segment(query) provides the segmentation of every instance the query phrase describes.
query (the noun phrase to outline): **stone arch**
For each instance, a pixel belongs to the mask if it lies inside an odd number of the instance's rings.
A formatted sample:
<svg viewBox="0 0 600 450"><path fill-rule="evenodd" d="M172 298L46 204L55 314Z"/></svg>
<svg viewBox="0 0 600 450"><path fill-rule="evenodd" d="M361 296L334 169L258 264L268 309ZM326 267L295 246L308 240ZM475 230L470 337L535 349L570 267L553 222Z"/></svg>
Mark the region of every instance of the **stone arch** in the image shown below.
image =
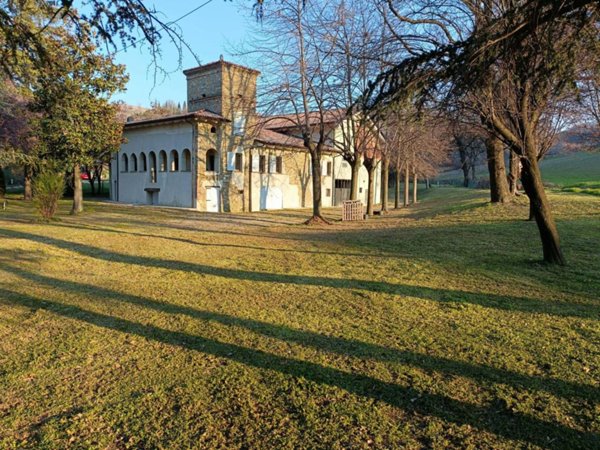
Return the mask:
<svg viewBox="0 0 600 450"><path fill-rule="evenodd" d="M209 149L206 153L206 171L211 172L216 172L217 170L217 163L218 159L217 157L217 153L215 149Z"/></svg>
<svg viewBox="0 0 600 450"><path fill-rule="evenodd" d="M155 152L151 151L149 154L150 177L150 181L155 184L157 180L157 160Z"/></svg>
<svg viewBox="0 0 600 450"><path fill-rule="evenodd" d="M167 155L165 150L161 150L159 153L159 171L162 172L166 172L167 170Z"/></svg>
<svg viewBox="0 0 600 450"><path fill-rule="evenodd" d="M132 153L130 159L130 164L131 172L137 172L138 170L138 162L136 154Z"/></svg>
<svg viewBox="0 0 600 450"><path fill-rule="evenodd" d="M173 149L170 153L170 159L169 163L170 171L173 172L179 171L179 155L177 151L178 150Z"/></svg>
<svg viewBox="0 0 600 450"><path fill-rule="evenodd" d="M121 172L128 172L129 170L129 163L128 156L125 154L123 154L121 158L121 164L122 162L121 168Z"/></svg>
<svg viewBox="0 0 600 450"><path fill-rule="evenodd" d="M147 160L146 156L144 152L141 152L140 155L140 159L139 163L140 165L139 170L142 172L146 172L147 170Z"/></svg>
<svg viewBox="0 0 600 450"><path fill-rule="evenodd" d="M191 171L191 154L190 150L186 148L186 149L183 150L182 155L182 165L181 163L182 170L187 172Z"/></svg>

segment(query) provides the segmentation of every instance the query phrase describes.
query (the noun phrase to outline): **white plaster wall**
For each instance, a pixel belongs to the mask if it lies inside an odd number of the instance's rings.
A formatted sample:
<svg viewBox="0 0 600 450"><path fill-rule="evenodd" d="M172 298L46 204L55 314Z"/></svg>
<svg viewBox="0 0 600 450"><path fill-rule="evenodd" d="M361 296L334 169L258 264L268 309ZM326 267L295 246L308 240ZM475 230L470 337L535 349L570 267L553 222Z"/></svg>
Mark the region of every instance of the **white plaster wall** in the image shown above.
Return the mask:
<svg viewBox="0 0 600 450"><path fill-rule="evenodd" d="M261 200L261 194L263 188L272 189L280 189L283 196L282 208L291 209L301 208L301 187L290 183L290 178L287 174L265 173L256 173L252 172L252 198L253 212L262 209ZM309 193L306 194L308 199Z"/></svg>
<svg viewBox="0 0 600 450"><path fill-rule="evenodd" d="M112 185L114 189L114 178L118 183L118 201L128 203L149 204L148 194L145 188L159 188L155 200L156 204L168 206L187 207L194 207L193 191L194 172L196 165L196 155L194 154L193 129L191 124L167 124L133 130L126 130L124 134L127 141L122 146L112 163L111 172L114 175ZM170 153L172 149L177 150L179 159L179 171L174 172L168 171L161 173L159 153L164 149L169 160L166 170L170 170ZM130 160L132 153L136 154L138 161L138 172L132 172L133 167L129 161L129 172L122 172L122 156L125 152ZM157 179L155 184L151 182L149 154L152 150L156 154L157 164ZM191 171L184 171L185 167L182 155L184 149L189 149L191 153ZM147 171L143 173L140 153L146 153L147 163Z"/></svg>

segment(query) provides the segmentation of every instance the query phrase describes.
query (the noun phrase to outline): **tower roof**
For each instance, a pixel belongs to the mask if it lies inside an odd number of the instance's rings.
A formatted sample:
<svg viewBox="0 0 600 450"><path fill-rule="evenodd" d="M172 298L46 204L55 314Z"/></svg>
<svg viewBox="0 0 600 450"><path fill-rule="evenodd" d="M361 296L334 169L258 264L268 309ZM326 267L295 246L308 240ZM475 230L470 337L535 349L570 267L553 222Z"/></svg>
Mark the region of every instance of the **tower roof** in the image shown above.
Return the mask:
<svg viewBox="0 0 600 450"><path fill-rule="evenodd" d="M219 66L228 66L254 73L258 75L261 73L260 71L241 65L230 62L221 59L216 61L189 69L183 71L184 75L188 76L207 71Z"/></svg>

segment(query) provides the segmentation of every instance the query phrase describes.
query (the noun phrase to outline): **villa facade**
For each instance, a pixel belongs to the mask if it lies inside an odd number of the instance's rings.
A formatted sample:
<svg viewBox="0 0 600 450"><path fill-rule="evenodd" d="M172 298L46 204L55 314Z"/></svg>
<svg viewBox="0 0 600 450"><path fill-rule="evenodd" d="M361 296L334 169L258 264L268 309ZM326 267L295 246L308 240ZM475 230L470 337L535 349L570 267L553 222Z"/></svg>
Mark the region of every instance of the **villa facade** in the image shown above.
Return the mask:
<svg viewBox="0 0 600 450"><path fill-rule="evenodd" d="M295 128L282 120L285 116L273 118L259 116L256 111L256 89L259 71L221 60L216 62L184 71L187 79L187 95L188 113L155 119L129 122L124 125L125 143L111 161L111 199L118 202L193 208L201 211L222 212L233 212L312 207L312 186L310 156ZM322 206L336 206L348 198L351 168L333 148L328 148L322 159ZM359 179L359 198L366 204L368 176L366 169L361 168ZM380 170L375 175L375 202L379 202ZM327 133L335 136L337 124L336 118L327 124Z"/></svg>

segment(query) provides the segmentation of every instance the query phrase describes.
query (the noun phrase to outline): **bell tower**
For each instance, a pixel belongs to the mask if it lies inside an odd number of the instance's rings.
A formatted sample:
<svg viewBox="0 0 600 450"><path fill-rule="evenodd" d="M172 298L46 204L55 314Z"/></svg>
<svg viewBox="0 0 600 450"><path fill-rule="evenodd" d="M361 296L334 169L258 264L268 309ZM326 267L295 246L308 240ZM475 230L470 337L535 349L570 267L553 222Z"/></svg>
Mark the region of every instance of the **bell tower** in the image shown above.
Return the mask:
<svg viewBox="0 0 600 450"><path fill-rule="evenodd" d="M222 115L233 123L239 122L241 116L247 120L256 112L256 91L257 79L260 72L250 68L224 61L222 57L218 61L183 71L187 79L187 97L188 111L192 112L203 109Z"/></svg>

